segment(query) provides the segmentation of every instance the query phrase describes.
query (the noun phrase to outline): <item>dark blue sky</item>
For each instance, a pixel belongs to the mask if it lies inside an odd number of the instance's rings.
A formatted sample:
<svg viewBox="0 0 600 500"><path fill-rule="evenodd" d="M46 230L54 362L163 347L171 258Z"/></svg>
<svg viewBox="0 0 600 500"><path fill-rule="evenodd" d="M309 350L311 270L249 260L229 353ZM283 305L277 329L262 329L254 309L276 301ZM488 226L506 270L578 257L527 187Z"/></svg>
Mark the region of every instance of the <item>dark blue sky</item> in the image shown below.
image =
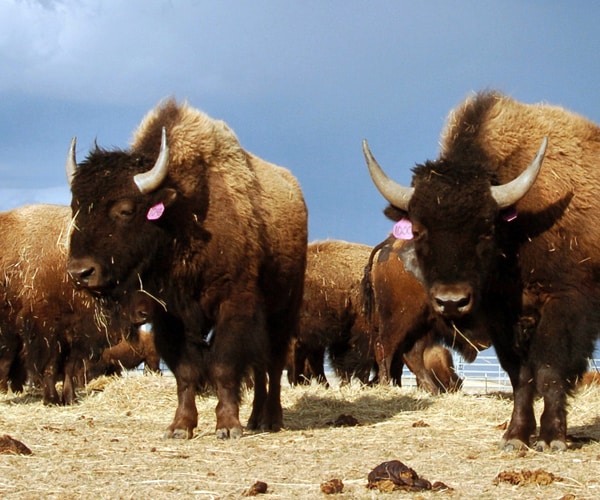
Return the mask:
<svg viewBox="0 0 600 500"><path fill-rule="evenodd" d="M565 106L600 123L600 2L528 1L311 1L77 0L2 0L0 8L0 210L35 201L70 202L63 166L71 136L78 136L78 158L83 158L96 139L104 147L127 147L131 134L145 113L164 97L175 96L226 122L234 129L245 149L292 170L302 184L308 207L310 240L332 238L375 244L386 236L391 226L381 213L385 203L370 182L361 151L361 140L368 137L373 153L388 172L401 182L409 183L412 165L437 156L439 135L447 113L470 92L493 87L525 102L545 101Z"/></svg>

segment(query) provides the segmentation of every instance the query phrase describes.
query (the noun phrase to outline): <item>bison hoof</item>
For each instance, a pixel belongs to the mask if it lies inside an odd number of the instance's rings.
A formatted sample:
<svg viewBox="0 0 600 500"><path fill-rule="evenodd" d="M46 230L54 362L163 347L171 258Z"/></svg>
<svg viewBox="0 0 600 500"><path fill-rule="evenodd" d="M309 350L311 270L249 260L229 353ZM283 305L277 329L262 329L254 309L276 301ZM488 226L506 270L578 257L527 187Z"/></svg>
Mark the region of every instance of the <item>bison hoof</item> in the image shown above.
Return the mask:
<svg viewBox="0 0 600 500"><path fill-rule="evenodd" d="M552 440L550 444L549 444L544 441L539 441L536 443L535 450L539 452L553 451L558 452L563 452L567 450L567 446L565 442L560 440Z"/></svg>
<svg viewBox="0 0 600 500"><path fill-rule="evenodd" d="M58 398L54 399L44 398L43 403L46 406L63 406L63 405L62 401Z"/></svg>
<svg viewBox="0 0 600 500"><path fill-rule="evenodd" d="M172 429L170 428L165 432L164 437L166 439L191 439L193 436L193 430L189 429Z"/></svg>
<svg viewBox="0 0 600 500"><path fill-rule="evenodd" d="M525 450L529 448L527 444L520 440L521 439L514 438L507 440L503 438L499 444L499 448L505 451L520 451Z"/></svg>
<svg viewBox="0 0 600 500"><path fill-rule="evenodd" d="M262 423L257 422L253 419L249 419L247 426L247 429L251 431L264 432L279 432L283 428L283 424L279 421L269 422L260 422Z"/></svg>
<svg viewBox="0 0 600 500"><path fill-rule="evenodd" d="M216 437L219 439L238 439L242 437L243 431L241 427L235 427L231 429L223 428L216 430Z"/></svg>

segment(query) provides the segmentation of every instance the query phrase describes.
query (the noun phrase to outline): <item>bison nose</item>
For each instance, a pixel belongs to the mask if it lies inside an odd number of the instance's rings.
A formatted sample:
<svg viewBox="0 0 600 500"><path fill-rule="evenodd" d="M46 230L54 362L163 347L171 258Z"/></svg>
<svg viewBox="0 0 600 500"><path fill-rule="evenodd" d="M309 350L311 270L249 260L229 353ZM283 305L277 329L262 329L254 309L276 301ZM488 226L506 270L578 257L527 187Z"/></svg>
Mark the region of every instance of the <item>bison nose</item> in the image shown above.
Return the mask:
<svg viewBox="0 0 600 500"><path fill-rule="evenodd" d="M441 284L432 285L431 291L432 301L434 309L437 313L449 318L457 318L466 315L471 311L473 303L473 298L472 287L466 283L460 283L451 285Z"/></svg>
<svg viewBox="0 0 600 500"><path fill-rule="evenodd" d="M82 258L80 259L69 259L67 266L67 272L76 285L80 286L93 288L99 285L99 274L96 268L97 267L93 260L86 258Z"/></svg>

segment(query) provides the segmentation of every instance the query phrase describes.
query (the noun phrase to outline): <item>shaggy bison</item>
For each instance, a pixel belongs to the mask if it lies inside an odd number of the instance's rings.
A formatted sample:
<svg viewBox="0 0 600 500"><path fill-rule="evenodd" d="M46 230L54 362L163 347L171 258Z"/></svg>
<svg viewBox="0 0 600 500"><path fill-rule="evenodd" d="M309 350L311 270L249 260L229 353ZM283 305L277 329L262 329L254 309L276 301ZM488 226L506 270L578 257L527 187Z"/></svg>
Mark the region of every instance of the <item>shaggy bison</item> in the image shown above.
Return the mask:
<svg viewBox="0 0 600 500"><path fill-rule="evenodd" d="M198 419L195 398L197 386L207 380L217 389L216 434L221 438L242 436L239 410L241 381L251 371L255 381L252 411L247 425L248 429L277 430L283 425L280 392L281 377L291 336L296 334L301 303L307 244L307 213L300 186L288 170L266 162L243 149L231 129L190 106L169 99L148 113L135 133L131 149L124 151L93 150L77 167L73 144L67 162L67 174L71 185L74 226L70 242L69 274L78 286L126 305L132 293L141 288L158 303L165 321L152 322L158 351L177 379L178 407L166 434L171 437L192 437Z"/></svg>
<svg viewBox="0 0 600 500"><path fill-rule="evenodd" d="M104 349L99 360L89 364L85 376L87 381L102 375L117 375L121 374L123 370L132 370L144 363L144 370L150 372L160 373L160 357L156 349L154 341L154 336L151 329L140 326L135 335L131 335L127 337L123 336L117 344Z"/></svg>
<svg viewBox="0 0 600 500"><path fill-rule="evenodd" d="M460 381L454 371L451 355L444 347L435 345L442 337L436 337L431 329L431 316L426 313L428 307L422 287L409 273L404 272L400 259L389 260L389 251L384 244L386 255L373 266L373 255L382 253L381 247L375 248L361 244L332 240L308 244L303 306L301 310L300 330L291 350L293 359L289 362L288 377L291 383L299 383L309 376L326 382L324 363L325 351L329 350L332 366L342 381L348 381L352 375L367 383L373 370L382 384L399 383L404 363L416 374L418 385L433 393L460 388ZM391 277L396 278L399 272L405 275L399 292L394 286L389 291L386 283ZM380 299L383 307L390 308L384 312L385 325L379 318ZM463 347L462 338L454 342L457 348ZM477 354L468 352L469 361ZM377 295L373 295L373 280Z"/></svg>
<svg viewBox="0 0 600 500"><path fill-rule="evenodd" d="M433 312L423 286L405 267L401 259L401 253L405 244L404 240L391 236L374 248L365 271L363 286L365 290L366 309L368 314L378 314L379 328L374 347L375 358L377 362L380 382L386 385L402 368L402 360L416 374L422 374L420 384L432 392L437 392L440 386L439 381L424 365L424 354L428 346L438 342L444 343L461 353L467 362L473 362L479 351L489 347L489 339L481 334L469 340L457 330L449 327L437 319ZM404 360L395 355L398 353L407 353ZM410 354L412 349L420 355Z"/></svg>
<svg viewBox="0 0 600 500"><path fill-rule="evenodd" d="M85 367L99 359L104 348L117 343L124 334L128 337L127 322L122 328L120 318L111 314L88 294L75 289L66 272L68 236L71 222L71 211L68 206L46 205L30 205L0 213L0 227L4 236L0 256L0 335L1 349L0 378L3 382L3 390L9 386L16 391L21 391L28 376L34 384L42 386L44 404L72 403L75 398L76 379ZM58 394L56 383L63 379L62 397Z"/></svg>
<svg viewBox="0 0 600 500"><path fill-rule="evenodd" d="M303 301L300 316L299 334L292 344L292 359L288 366L288 377L291 383L301 383L307 374L326 382L324 369L325 351L329 351L333 366L338 374L347 381L353 375L366 382L373 365L373 356L369 353L370 325L362 310L363 306L361 279L371 251L370 246L342 241L331 240L320 242L314 242L308 245Z"/></svg>
<svg viewBox="0 0 600 500"><path fill-rule="evenodd" d="M600 203L597 193L600 186L600 127L584 118L557 106L524 104L492 91L473 95L451 112L442 136L440 158L415 167L411 188L399 185L384 175L364 141L363 148L373 182L390 204L385 213L404 227L412 225L412 239L405 242L404 263L424 282L428 300L441 319L467 336L484 330L491 339L503 368L508 372L514 392L514 406L511 421L500 443L501 448L516 449L528 446L536 428L533 404L535 393L542 395L544 403L536 449L566 450L567 424L567 397L587 367L600 326L599 254Z"/></svg>

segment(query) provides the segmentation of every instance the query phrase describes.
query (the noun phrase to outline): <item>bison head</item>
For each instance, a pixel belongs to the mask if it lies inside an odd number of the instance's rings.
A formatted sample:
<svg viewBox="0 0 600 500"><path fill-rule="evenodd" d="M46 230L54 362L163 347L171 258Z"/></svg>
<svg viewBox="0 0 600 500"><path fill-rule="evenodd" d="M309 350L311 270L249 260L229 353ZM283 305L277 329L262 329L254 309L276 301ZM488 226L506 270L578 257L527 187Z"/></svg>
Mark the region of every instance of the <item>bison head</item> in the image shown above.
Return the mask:
<svg viewBox="0 0 600 500"><path fill-rule="evenodd" d="M138 281L156 257L166 236L165 225L169 209L177 198L176 190L165 186L168 172L169 156L165 130L163 128L160 152L157 160L129 152L121 151L107 151L97 148L78 166L75 157L75 138L72 142L67 159L67 176L71 185L73 222L70 238L70 252L67 271L76 285L87 288L96 293L107 294L133 281Z"/></svg>
<svg viewBox="0 0 600 500"><path fill-rule="evenodd" d="M491 272L497 271L496 263L505 250L499 243L499 233L503 220L503 211L512 207L525 195L534 183L542 163L547 142L546 138L532 163L517 178L506 184L497 186L491 185L490 177L482 164L458 165L443 158L415 167L412 187L405 187L396 183L387 177L370 152L367 142L363 141L363 151L374 184L391 206L385 211L387 215L396 220L407 219L412 226L412 238L403 248L403 259L405 266L423 282L435 311L446 319L452 320L468 317L479 305Z"/></svg>

